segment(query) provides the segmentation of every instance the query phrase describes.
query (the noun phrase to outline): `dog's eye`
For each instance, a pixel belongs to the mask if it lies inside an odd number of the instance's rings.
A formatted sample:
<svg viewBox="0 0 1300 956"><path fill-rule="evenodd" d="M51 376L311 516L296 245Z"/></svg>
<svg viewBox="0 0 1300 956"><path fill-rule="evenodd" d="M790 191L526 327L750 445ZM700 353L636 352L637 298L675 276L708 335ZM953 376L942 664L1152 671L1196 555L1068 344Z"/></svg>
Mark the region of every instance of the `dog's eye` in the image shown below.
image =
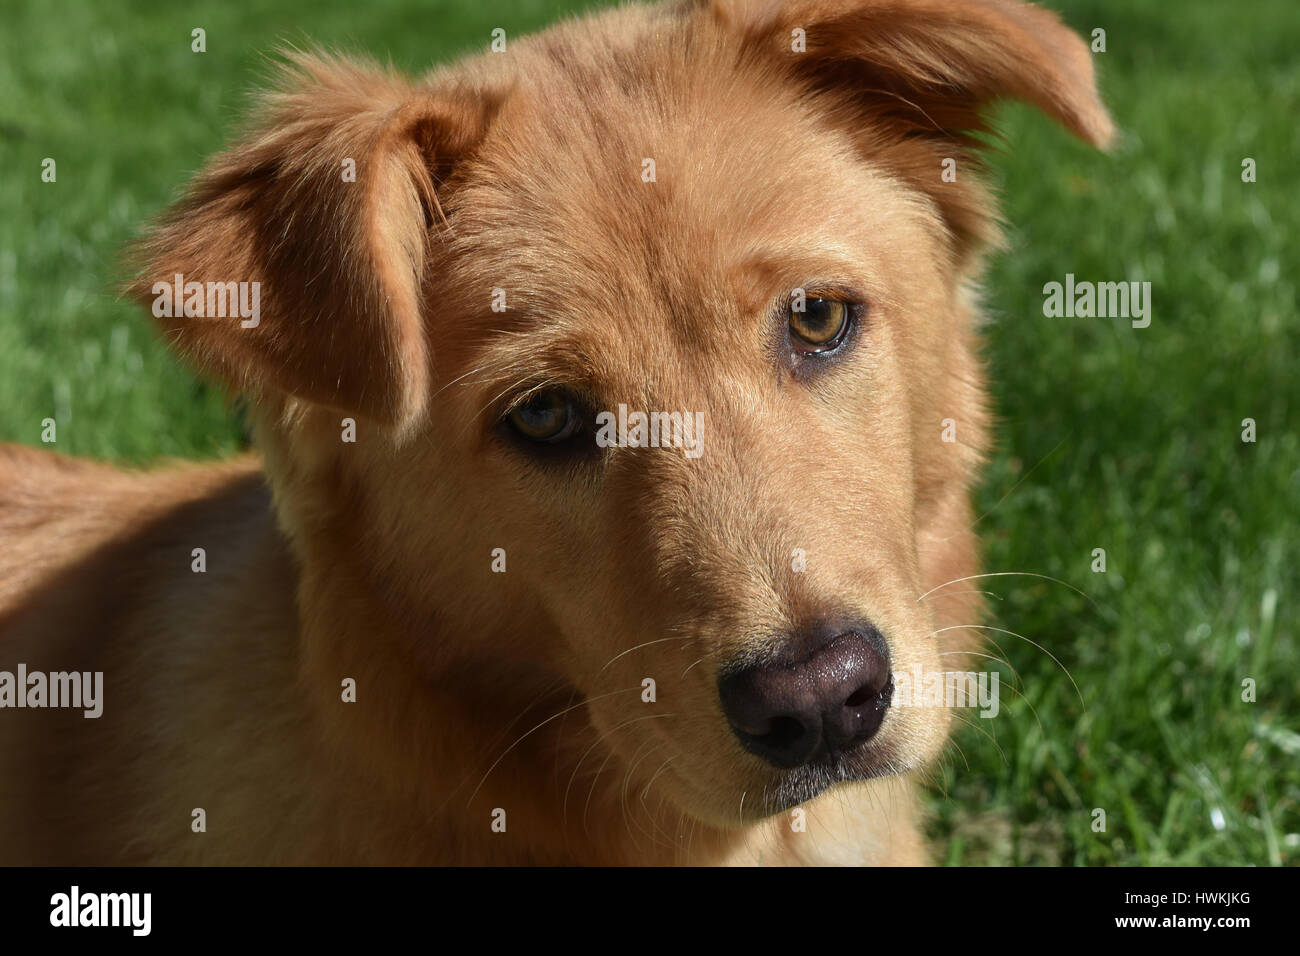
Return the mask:
<svg viewBox="0 0 1300 956"><path fill-rule="evenodd" d="M555 444L572 436L578 427L580 419L573 401L564 391L552 389L537 392L513 409L508 416L509 425L521 436L531 441L547 444Z"/></svg>
<svg viewBox="0 0 1300 956"><path fill-rule="evenodd" d="M801 302L792 302L789 308L789 327L794 347L801 351L811 353L833 350L844 340L851 323L851 306L843 300L818 297L808 297Z"/></svg>

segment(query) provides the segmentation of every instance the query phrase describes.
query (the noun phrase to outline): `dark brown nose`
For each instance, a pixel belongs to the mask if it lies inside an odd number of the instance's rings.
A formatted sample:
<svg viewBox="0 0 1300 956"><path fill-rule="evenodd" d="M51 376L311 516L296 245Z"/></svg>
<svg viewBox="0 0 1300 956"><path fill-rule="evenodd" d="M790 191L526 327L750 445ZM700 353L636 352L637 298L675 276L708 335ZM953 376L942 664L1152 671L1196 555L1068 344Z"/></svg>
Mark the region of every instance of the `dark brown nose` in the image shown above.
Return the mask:
<svg viewBox="0 0 1300 956"><path fill-rule="evenodd" d="M873 626L829 627L823 625L801 640L789 642L794 650L783 659L726 670L718 682L722 705L731 726L746 748L780 768L794 768L824 756L834 757L856 748L876 733L890 704L892 685L886 642Z"/></svg>

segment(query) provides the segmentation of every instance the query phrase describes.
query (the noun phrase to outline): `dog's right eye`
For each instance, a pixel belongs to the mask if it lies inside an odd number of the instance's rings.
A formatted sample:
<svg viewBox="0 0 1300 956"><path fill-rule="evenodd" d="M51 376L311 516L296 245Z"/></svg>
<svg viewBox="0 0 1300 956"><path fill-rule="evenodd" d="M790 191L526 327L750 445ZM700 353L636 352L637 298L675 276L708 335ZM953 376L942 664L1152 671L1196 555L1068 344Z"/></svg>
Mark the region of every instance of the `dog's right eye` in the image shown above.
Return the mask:
<svg viewBox="0 0 1300 956"><path fill-rule="evenodd" d="M538 391L513 408L507 417L508 423L517 434L530 441L545 444L554 444L564 441L575 433L580 423L580 418L574 401L563 391L556 389Z"/></svg>
<svg viewBox="0 0 1300 956"><path fill-rule="evenodd" d="M788 311L789 326L793 343L797 350L804 353L831 352L840 345L848 333L852 319L852 308L850 303L839 299L826 297L809 297L799 309L792 305Z"/></svg>

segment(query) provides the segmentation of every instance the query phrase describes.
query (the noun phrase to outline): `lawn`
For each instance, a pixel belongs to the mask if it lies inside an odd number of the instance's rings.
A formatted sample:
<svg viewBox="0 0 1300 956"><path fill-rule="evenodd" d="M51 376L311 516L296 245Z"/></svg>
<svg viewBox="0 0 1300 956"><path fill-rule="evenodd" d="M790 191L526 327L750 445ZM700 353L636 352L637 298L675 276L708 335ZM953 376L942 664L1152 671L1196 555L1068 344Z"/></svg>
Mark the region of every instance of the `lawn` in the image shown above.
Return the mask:
<svg viewBox="0 0 1300 956"><path fill-rule="evenodd" d="M968 864L1293 864L1300 859L1300 658L1295 645L1300 577L1300 388L1295 381L1300 329L1296 290L1300 204L1293 194L1300 141L1300 8L1292 1L1052 0L1078 30L1106 29L1106 52L1094 56L1124 140L1110 156L1095 155L1025 107L1004 107L999 125L1007 141L992 165L1004 192L1011 247L989 269L987 353L1000 417L998 447L978 499L992 602L994 635L1023 696L1007 695L999 718L963 728L934 781L932 831L948 862ZM57 418L59 450L126 463L228 454L243 445L243 428L220 391L199 382L160 346L142 309L115 298L120 249L221 143L277 42L311 40L369 53L413 72L485 43L496 26L519 35L578 7L558 0L424 0L208 2L163 7L138 0L9 0L0 41L0 440L39 444L42 418ZM1045 318L1042 287L1070 273L1081 279L1151 281L1152 323L1143 330L1117 319ZM206 29L207 53L190 52L190 30ZM44 158L57 160L57 182L41 182ZM1242 182L1242 159L1255 159L1257 182ZM1242 442L1245 418L1255 421L1256 442ZM1097 548L1105 549L1106 572L1093 571ZM1242 701L1245 680L1255 682L1255 700Z"/></svg>

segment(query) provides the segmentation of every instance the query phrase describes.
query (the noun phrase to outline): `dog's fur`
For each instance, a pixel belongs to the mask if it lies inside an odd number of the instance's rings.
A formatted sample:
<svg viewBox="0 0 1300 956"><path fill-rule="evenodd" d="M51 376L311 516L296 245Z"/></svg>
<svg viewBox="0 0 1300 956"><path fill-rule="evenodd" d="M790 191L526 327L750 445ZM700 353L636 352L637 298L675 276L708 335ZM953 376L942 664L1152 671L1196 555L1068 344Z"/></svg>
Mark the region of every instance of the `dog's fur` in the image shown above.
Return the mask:
<svg viewBox="0 0 1300 956"><path fill-rule="evenodd" d="M931 590L978 570L968 494L987 439L973 291L982 252L996 239L995 211L979 176L983 108L1000 97L1023 98L1099 147L1112 136L1085 45L1050 13L1012 0L697 0L586 16L413 82L359 61L297 52L244 138L213 161L143 244L135 296L150 303L154 281L260 281L262 322L184 316L160 321L170 343L249 400L261 457L132 473L11 446L0 451L0 667L105 672L104 713L0 710L0 860L12 863L916 863L924 861L914 776L944 748L949 718L943 708L895 709L840 781L772 769L740 747L718 704L718 670L821 618L843 614L872 621L886 638L893 668L957 669L978 611L971 583ZM540 461L506 439L498 422L517 396L553 382L588 395L597 407L705 411L702 458L666 449L612 448L576 461ZM851 346L825 360L791 360L772 310L794 288L828 283L856 290L869 309ZM208 570L191 571L191 549L202 547ZM356 420L356 442L341 441L344 417ZM941 442L942 420L954 420L957 442ZM957 182L943 181L943 159L956 159ZM340 177L343 159L356 161L356 182ZM206 832L192 830L193 809L206 811Z"/></svg>

